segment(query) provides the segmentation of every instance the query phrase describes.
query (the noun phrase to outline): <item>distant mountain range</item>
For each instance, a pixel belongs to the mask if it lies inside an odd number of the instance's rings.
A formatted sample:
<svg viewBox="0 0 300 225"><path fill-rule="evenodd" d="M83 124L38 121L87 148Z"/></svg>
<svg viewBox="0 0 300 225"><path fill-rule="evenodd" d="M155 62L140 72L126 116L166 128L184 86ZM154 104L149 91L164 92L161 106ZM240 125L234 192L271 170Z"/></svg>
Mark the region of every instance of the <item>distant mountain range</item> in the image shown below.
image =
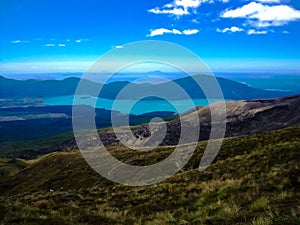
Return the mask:
<svg viewBox="0 0 300 225"><path fill-rule="evenodd" d="M180 86L192 98L204 98L206 97L204 93L199 87L195 81L199 82L204 85L211 81L211 77L206 75L197 75L193 77L187 77L174 80L174 82L169 82L157 84L143 84L131 83L127 81L114 82L106 84L102 84L86 80L83 80L87 90L98 90L102 89L100 97L111 99L115 99L119 92L126 86L130 84L132 88L129 91L124 98L131 99L135 99L138 93L143 93L150 96L159 93L163 93L167 99L183 99L182 95L178 92L174 91L174 83ZM10 79L0 76L0 98L41 98L71 95L75 93L77 87L80 81L80 78L73 77L62 80L18 80ZM253 88L241 83L224 78L216 77L217 80L222 90L225 99L240 100L246 100L262 98L270 98L286 96L294 93L290 92L270 91ZM210 96L214 98L219 96ZM89 93L81 93L85 95Z"/></svg>

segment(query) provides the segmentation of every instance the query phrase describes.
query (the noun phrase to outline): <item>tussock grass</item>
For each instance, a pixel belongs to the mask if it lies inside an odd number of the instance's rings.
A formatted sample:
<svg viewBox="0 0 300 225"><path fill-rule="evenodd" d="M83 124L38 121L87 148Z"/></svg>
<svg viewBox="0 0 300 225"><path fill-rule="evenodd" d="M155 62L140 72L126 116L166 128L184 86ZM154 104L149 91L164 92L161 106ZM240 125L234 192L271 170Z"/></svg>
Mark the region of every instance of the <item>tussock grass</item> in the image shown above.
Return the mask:
<svg viewBox="0 0 300 225"><path fill-rule="evenodd" d="M1 185L0 208L0 224L150 224L275 224L300 224L300 182L299 178L300 172L300 127L293 127L287 129L261 134L226 139L214 163L203 172L199 172L198 167L206 142L200 142L195 153L190 161L181 172L161 183L144 187L129 187L116 184L106 180L90 169L79 153L54 153L43 157L31 163L14 175L7 178L5 185ZM142 165L156 162L162 159L161 153L165 158L173 149L169 147L164 147L148 152L137 154L118 147L112 147L111 151L121 159L136 165ZM53 188L54 192L49 192L49 188Z"/></svg>

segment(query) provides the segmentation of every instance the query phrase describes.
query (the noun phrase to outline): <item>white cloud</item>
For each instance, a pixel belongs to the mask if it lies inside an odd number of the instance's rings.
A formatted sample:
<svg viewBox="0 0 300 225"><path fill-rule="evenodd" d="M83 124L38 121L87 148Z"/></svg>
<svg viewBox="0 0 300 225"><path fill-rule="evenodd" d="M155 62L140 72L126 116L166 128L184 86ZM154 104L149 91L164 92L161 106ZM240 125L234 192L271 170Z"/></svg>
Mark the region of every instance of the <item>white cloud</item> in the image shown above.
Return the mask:
<svg viewBox="0 0 300 225"><path fill-rule="evenodd" d="M186 29L188 30L183 30L182 33L186 35L191 35L196 34L200 31L197 29Z"/></svg>
<svg viewBox="0 0 300 225"><path fill-rule="evenodd" d="M172 29L160 28L158 29L151 30L150 34L146 35L149 37L150 37L166 34L166 33L178 35L193 35L198 33L200 31L196 29L188 29L181 31L176 29Z"/></svg>
<svg viewBox="0 0 300 225"><path fill-rule="evenodd" d="M260 3L252 2L248 4L236 9L230 10L225 10L221 15L221 17L226 18L245 18L249 19L249 24L257 27L280 26L284 25L291 21L295 21L300 19L300 11L293 8L287 5L264 5Z"/></svg>
<svg viewBox="0 0 300 225"><path fill-rule="evenodd" d="M182 32L176 29L172 29L171 33L176 34L180 34L178 35L182 34Z"/></svg>
<svg viewBox="0 0 300 225"><path fill-rule="evenodd" d="M173 2L171 2L160 7L156 7L148 10L148 12L156 14L165 14L172 15L178 17L185 15L196 14L197 12L197 8L201 6L201 4L206 3L211 4L216 2L216 1L224 3L228 3L230 1L228 0L173 0Z"/></svg>
<svg viewBox="0 0 300 225"><path fill-rule="evenodd" d="M74 41L77 43L86 42L90 40L88 39L78 39Z"/></svg>
<svg viewBox="0 0 300 225"><path fill-rule="evenodd" d="M156 14L168 14L178 16L188 15L190 14L190 10L195 13L195 9L199 7L202 3L212 3L215 1L213 0L174 0L173 2L166 4L165 5L161 7L157 7L149 10L147 11ZM229 1L227 0L218 0L221 1Z"/></svg>
<svg viewBox="0 0 300 225"><path fill-rule="evenodd" d="M178 34L182 34L182 32L176 29L171 30L164 28L158 28L160 29L151 30L150 34L146 36L148 36L152 37L155 36L162 35L166 33Z"/></svg>
<svg viewBox="0 0 300 225"><path fill-rule="evenodd" d="M252 15L259 12L259 11L263 10L264 6L262 4L254 2L252 2L248 4L243 6L240 8L235 9L231 10L227 10L221 14L221 17L226 18L244 18L250 15Z"/></svg>
<svg viewBox="0 0 300 225"><path fill-rule="evenodd" d="M259 28L264 28L274 26L281 26L287 24L287 22L285 21L265 21L253 20L249 20L248 23L253 26Z"/></svg>
<svg viewBox="0 0 300 225"><path fill-rule="evenodd" d="M197 24L201 23L197 20L199 19L192 19L191 23L192 22Z"/></svg>
<svg viewBox="0 0 300 225"><path fill-rule="evenodd" d="M174 3L177 6L181 6L185 8L196 8L203 2L207 2L204 0L175 0Z"/></svg>
<svg viewBox="0 0 300 225"><path fill-rule="evenodd" d="M119 49L123 49L125 47L121 46L115 46L115 48Z"/></svg>
<svg viewBox="0 0 300 225"><path fill-rule="evenodd" d="M257 31L253 29L249 29L251 30L248 30L248 35L261 34L266 34L269 32L265 31Z"/></svg>
<svg viewBox="0 0 300 225"><path fill-rule="evenodd" d="M300 11L290 7L291 6L283 5L279 5L275 6L265 6L263 10L261 10L254 14L250 16L250 18L254 18L259 20L262 21L292 21L300 19Z"/></svg>
<svg viewBox="0 0 300 225"><path fill-rule="evenodd" d="M165 9L153 8L155 9L151 9L147 11L155 14L169 14L178 16L187 15L190 13L187 10L180 8Z"/></svg>
<svg viewBox="0 0 300 225"><path fill-rule="evenodd" d="M218 28L217 27L217 32L223 32L221 33L232 32L233 33L238 32L242 32L243 30L244 29L234 26L230 27L232 28L225 28L222 30Z"/></svg>
<svg viewBox="0 0 300 225"><path fill-rule="evenodd" d="M29 41L23 40L16 40L9 42L13 44L22 43L29 43Z"/></svg>
<svg viewBox="0 0 300 225"><path fill-rule="evenodd" d="M15 44L16 43L21 43L21 40L14 40L16 41L12 41L10 42Z"/></svg>
<svg viewBox="0 0 300 225"><path fill-rule="evenodd" d="M46 44L43 46L50 47L54 47L55 45L56 44L48 43L50 44Z"/></svg>
<svg viewBox="0 0 300 225"><path fill-rule="evenodd" d="M67 45L63 44L58 44L59 47L65 47Z"/></svg>
<svg viewBox="0 0 300 225"><path fill-rule="evenodd" d="M267 4L276 3L281 3L281 0L256 0L256 2L267 3Z"/></svg>

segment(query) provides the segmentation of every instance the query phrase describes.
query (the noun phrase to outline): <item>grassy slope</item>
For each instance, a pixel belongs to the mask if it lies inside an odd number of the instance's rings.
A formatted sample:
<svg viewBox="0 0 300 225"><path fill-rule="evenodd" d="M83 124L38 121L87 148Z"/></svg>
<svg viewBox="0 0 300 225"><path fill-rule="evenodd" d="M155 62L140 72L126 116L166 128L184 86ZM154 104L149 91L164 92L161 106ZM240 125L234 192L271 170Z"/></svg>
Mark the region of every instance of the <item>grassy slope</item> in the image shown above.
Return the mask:
<svg viewBox="0 0 300 225"><path fill-rule="evenodd" d="M57 134L59 135L51 136L46 138L42 138L34 140L29 140L10 142L2 142L0 146L0 157L6 157L13 152L21 151L26 150L31 150L47 148L57 145L74 137L73 132L66 132L68 133Z"/></svg>
<svg viewBox="0 0 300 225"><path fill-rule="evenodd" d="M300 224L300 161L300 126L261 134L225 139L223 146L214 163L205 172L200 172L196 169L207 142L199 143L197 150L189 163L182 172L162 183L146 187L127 187L109 182L92 171L78 153L54 153L33 162L30 166L11 177L1 186L0 209L0 224L75 224ZM153 163L168 155L173 149L165 147L152 152L146 152L137 154L123 149L111 149L112 153L121 159L135 165L139 164L143 165ZM50 187L54 189L54 193L48 193Z"/></svg>
<svg viewBox="0 0 300 225"><path fill-rule="evenodd" d="M4 183L4 181L8 178L13 176L19 172L21 170L25 168L29 165L29 162L21 159L12 159L0 158L0 183Z"/></svg>

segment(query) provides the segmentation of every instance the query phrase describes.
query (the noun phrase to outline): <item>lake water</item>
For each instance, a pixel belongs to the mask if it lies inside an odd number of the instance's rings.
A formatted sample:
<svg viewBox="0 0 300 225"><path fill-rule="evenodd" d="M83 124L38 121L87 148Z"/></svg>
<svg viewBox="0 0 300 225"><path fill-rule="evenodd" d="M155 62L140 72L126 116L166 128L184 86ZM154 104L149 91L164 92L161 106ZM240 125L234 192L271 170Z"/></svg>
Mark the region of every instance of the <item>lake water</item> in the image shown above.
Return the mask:
<svg viewBox="0 0 300 225"><path fill-rule="evenodd" d="M160 99L150 100L151 99L146 99L138 101L134 100L115 100L102 98L98 98L87 96L76 96L76 104L80 104L94 106L94 104L96 108L102 108L108 110L114 110L119 111L126 114L134 114L139 115L145 113L160 111L168 111L176 113L182 113L187 111L197 106L205 106L209 104L207 99L200 99L176 100L172 100L168 101ZM74 98L73 94L68 96L62 96L58 97L48 98L43 103L50 106L67 105L73 105ZM218 99L210 99L210 103L221 101Z"/></svg>

